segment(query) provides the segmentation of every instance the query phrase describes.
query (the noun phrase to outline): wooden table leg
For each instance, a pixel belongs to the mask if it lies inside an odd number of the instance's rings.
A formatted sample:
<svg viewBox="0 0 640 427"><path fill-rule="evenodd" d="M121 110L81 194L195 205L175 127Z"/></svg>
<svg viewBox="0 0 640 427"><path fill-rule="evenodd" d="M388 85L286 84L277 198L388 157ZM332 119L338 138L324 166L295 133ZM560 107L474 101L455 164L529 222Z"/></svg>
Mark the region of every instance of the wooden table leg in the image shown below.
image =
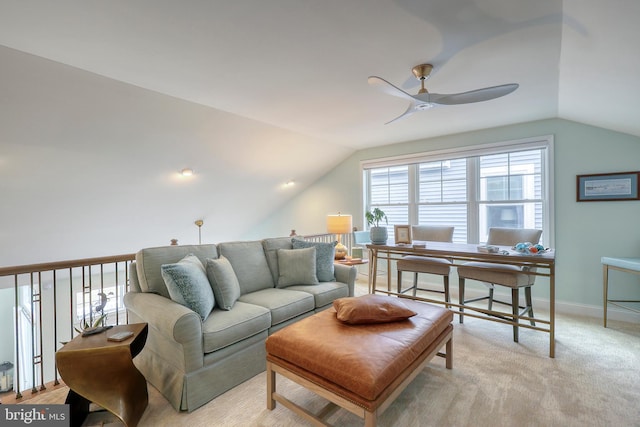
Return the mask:
<svg viewBox="0 0 640 427"><path fill-rule="evenodd" d="M603 319L604 327L607 328L607 318L608 298L608 265L603 263Z"/></svg>
<svg viewBox="0 0 640 427"><path fill-rule="evenodd" d="M267 409L272 410L276 408L276 403L273 396L276 391L276 379L275 377L276 373L272 370L272 366L271 362L266 362L267 384Z"/></svg>

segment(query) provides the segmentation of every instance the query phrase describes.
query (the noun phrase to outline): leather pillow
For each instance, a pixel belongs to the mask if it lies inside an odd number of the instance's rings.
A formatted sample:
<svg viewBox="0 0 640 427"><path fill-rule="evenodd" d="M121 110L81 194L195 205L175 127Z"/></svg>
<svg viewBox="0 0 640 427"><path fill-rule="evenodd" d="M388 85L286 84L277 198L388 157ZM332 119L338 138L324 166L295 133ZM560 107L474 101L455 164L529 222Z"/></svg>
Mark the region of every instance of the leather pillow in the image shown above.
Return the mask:
<svg viewBox="0 0 640 427"><path fill-rule="evenodd" d="M337 299L332 303L337 313L338 320L348 324L365 324L384 323L405 320L417 314L396 298L382 295L366 295L358 297L348 297Z"/></svg>

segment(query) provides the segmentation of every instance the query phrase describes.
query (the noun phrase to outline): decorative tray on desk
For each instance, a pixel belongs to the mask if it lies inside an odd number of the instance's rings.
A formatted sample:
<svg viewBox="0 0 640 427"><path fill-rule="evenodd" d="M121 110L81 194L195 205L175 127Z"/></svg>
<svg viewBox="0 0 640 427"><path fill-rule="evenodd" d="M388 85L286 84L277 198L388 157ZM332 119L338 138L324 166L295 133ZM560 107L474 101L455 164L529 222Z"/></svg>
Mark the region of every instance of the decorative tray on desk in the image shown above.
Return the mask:
<svg viewBox="0 0 640 427"><path fill-rule="evenodd" d="M511 248L519 254L526 255L541 255L549 251L549 248L545 248L542 244L533 244L529 242L525 242L523 243L518 243Z"/></svg>

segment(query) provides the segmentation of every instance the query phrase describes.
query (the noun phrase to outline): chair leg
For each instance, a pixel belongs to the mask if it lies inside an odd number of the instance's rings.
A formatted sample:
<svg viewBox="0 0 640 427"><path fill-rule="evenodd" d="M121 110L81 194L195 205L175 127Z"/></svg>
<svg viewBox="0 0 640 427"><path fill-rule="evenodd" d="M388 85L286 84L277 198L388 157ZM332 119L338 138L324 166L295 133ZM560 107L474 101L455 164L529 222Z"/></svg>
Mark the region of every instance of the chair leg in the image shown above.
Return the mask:
<svg viewBox="0 0 640 427"><path fill-rule="evenodd" d="M512 307L513 321L517 323L519 320L516 318L519 314L519 288L512 288ZM514 342L518 342L518 335L519 330L518 326L514 323L513 330L513 336Z"/></svg>
<svg viewBox="0 0 640 427"><path fill-rule="evenodd" d="M532 305L532 298L531 287L526 287L525 290L525 296L526 304L529 309L528 311L529 317L533 318L534 316ZM535 326L535 322L536 321L532 320L530 322L532 326Z"/></svg>
<svg viewBox="0 0 640 427"><path fill-rule="evenodd" d="M465 279L463 278L459 278L459 305L463 306L464 304L464 295ZM460 306L459 311L459 323L462 324L463 322L463 316L464 308Z"/></svg>
<svg viewBox="0 0 640 427"><path fill-rule="evenodd" d="M493 285L490 286L492 286L489 290L488 306L488 310L492 310L494 294L494 290Z"/></svg>
<svg viewBox="0 0 640 427"><path fill-rule="evenodd" d="M413 288L413 292L412 293L414 297L416 296L417 288L418 277L418 273L416 272L414 272Z"/></svg>
<svg viewBox="0 0 640 427"><path fill-rule="evenodd" d="M451 302L450 301L449 281L449 277L450 276L447 275L443 276L444 285L445 301L447 303ZM451 307L447 304L446 303L446 308L450 308Z"/></svg>

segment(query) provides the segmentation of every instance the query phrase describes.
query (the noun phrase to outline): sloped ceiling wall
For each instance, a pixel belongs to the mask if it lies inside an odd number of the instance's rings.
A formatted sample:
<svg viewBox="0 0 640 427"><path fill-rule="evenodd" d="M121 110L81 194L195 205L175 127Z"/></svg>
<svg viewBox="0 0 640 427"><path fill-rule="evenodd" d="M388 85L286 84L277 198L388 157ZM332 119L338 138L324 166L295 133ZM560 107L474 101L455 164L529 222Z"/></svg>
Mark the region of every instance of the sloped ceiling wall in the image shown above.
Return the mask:
<svg viewBox="0 0 640 427"><path fill-rule="evenodd" d="M0 266L133 252L145 246L166 245L173 237L183 244L199 241L195 219L203 219L202 239L210 242L236 238L346 157L351 151L310 137L119 82L30 55L0 47L0 79L3 90L0 106L0 191L2 202L0 213ZM188 180L177 173L186 167L194 168L196 174ZM298 184L290 189L282 185L294 176Z"/></svg>

